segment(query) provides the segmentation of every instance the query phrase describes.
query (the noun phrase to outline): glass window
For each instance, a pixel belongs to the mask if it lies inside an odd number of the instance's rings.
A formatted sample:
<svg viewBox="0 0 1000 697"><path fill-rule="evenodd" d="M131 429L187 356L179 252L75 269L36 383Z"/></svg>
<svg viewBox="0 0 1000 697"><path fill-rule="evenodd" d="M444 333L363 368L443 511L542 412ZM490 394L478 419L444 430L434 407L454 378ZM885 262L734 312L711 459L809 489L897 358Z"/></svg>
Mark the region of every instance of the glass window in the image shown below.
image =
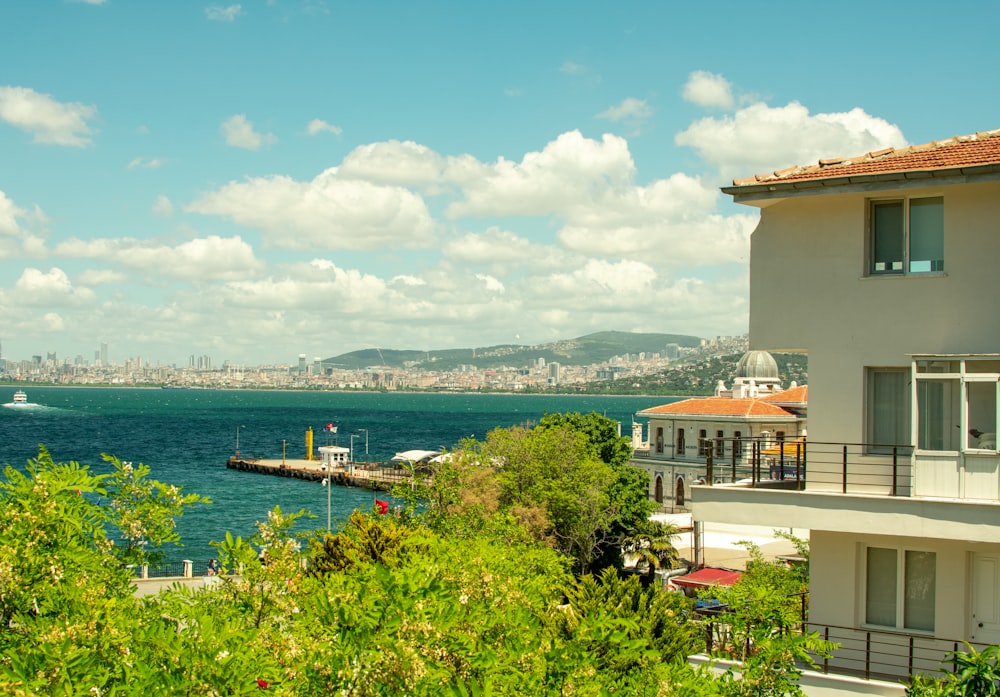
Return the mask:
<svg viewBox="0 0 1000 697"><path fill-rule="evenodd" d="M933 631L935 626L936 553L906 550L904 557L904 583L903 626L907 629Z"/></svg>
<svg viewBox="0 0 1000 697"><path fill-rule="evenodd" d="M724 435L724 431L718 429L717 433L716 444L716 457L720 458L724 457L724 450L725 446Z"/></svg>
<svg viewBox="0 0 1000 697"><path fill-rule="evenodd" d="M943 196L900 201L885 201L873 202L871 206L870 256L869 273L875 275L944 272L944 223Z"/></svg>
<svg viewBox="0 0 1000 697"><path fill-rule="evenodd" d="M918 437L918 447L925 450L956 451L960 448L962 441L960 437L960 411L959 398L961 393L958 380L922 380L917 383Z"/></svg>
<svg viewBox="0 0 1000 697"><path fill-rule="evenodd" d="M940 272L944 270L944 255L943 232L944 228L943 205L943 197L917 199L910 201L909 230L909 273Z"/></svg>
<svg viewBox="0 0 1000 697"><path fill-rule="evenodd" d="M920 631L933 631L935 627L936 571L936 553L932 552L889 548L867 547L866 554L865 624Z"/></svg>
<svg viewBox="0 0 1000 697"><path fill-rule="evenodd" d="M707 437L707 431L704 429L700 429L698 439L698 456L704 456L708 454Z"/></svg>
<svg viewBox="0 0 1000 697"><path fill-rule="evenodd" d="M741 431L734 431L734 442L733 447L735 456L739 458L743 456L743 450L742 435Z"/></svg>
<svg viewBox="0 0 1000 697"><path fill-rule="evenodd" d="M866 624L896 627L897 587L897 551L892 549L869 547L867 551L866 580Z"/></svg>
<svg viewBox="0 0 1000 697"><path fill-rule="evenodd" d="M997 398L997 381L972 381L966 383L968 412L968 426L966 448L996 450Z"/></svg>
<svg viewBox="0 0 1000 697"><path fill-rule="evenodd" d="M867 426L866 441L869 452L892 452L892 446L907 446L910 442L910 415L909 408L910 396L908 392L911 371L901 368L868 368L867 373Z"/></svg>

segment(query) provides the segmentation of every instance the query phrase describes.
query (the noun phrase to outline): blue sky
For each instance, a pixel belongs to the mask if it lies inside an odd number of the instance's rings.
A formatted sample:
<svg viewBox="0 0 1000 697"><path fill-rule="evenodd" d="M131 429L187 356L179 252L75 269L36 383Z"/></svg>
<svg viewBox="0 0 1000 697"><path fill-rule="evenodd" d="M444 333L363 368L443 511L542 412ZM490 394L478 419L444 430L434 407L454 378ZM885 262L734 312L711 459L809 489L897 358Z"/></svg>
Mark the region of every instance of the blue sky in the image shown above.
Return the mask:
<svg viewBox="0 0 1000 697"><path fill-rule="evenodd" d="M1000 127L992 29L1000 12L991 2L915 3L738 3L338 2L319 0L265 0L236 3L36 0L0 4L0 341L7 360L54 352L61 358L90 360L103 341L112 359L186 365L190 354L243 365L295 362L299 353L322 358L365 347L428 349L540 343L603 330L679 333L708 337L746 333L749 241L757 210L734 206L718 187L753 173Z"/></svg>

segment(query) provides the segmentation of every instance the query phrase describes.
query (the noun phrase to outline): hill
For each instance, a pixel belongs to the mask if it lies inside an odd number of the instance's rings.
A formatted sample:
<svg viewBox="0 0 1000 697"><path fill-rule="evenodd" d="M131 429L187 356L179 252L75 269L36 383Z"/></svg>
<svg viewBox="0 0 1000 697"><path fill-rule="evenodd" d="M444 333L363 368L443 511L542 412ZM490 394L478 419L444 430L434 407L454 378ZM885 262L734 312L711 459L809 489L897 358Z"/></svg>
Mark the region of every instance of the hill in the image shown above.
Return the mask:
<svg viewBox="0 0 1000 697"><path fill-rule="evenodd" d="M531 346L515 345L500 345L483 348L465 348L428 351L370 348L343 354L323 360L324 367L347 369L362 369L368 367L412 368L445 371L457 369L460 365L470 365L482 369L497 368L503 366L520 367L542 358L548 363L557 362L563 365L589 365L606 362L614 356L643 353L664 353L668 344L676 344L682 347L691 348L699 346L702 339L688 335L607 331L561 341Z"/></svg>

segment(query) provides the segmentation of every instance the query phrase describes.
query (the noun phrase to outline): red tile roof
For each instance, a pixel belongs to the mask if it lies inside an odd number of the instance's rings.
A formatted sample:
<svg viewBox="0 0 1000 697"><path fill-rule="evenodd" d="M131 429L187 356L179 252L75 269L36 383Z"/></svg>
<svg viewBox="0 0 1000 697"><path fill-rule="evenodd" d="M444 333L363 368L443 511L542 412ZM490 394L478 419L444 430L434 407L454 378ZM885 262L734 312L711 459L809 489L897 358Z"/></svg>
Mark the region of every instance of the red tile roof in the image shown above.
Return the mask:
<svg viewBox="0 0 1000 697"><path fill-rule="evenodd" d="M811 180L833 179L908 172L930 172L979 166L1000 164L1000 129L973 134L901 149L888 148L849 158L835 158L821 160L815 165L793 167L744 179L733 180L733 188L737 187Z"/></svg>
<svg viewBox="0 0 1000 697"><path fill-rule="evenodd" d="M793 416L789 412L778 406L768 403L761 399L716 397L694 398L646 409L639 413L648 415L661 414L688 414L692 415L756 417L784 417Z"/></svg>
<svg viewBox="0 0 1000 697"><path fill-rule="evenodd" d="M802 385L771 395L761 398L764 401L773 403L790 404L797 403L808 404L808 385Z"/></svg>
<svg viewBox="0 0 1000 697"><path fill-rule="evenodd" d="M698 588L714 586L731 586L740 580L742 572L710 567L707 567L686 575L674 577L671 582L676 585L691 588Z"/></svg>

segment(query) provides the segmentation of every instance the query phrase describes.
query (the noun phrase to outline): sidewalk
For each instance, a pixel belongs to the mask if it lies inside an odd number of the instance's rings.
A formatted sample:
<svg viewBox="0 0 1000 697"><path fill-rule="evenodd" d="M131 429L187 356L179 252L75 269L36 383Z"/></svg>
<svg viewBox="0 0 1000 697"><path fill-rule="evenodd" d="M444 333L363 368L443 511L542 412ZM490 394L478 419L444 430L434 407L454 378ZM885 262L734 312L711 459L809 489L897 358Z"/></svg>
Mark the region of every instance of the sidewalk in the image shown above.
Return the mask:
<svg viewBox="0 0 1000 697"><path fill-rule="evenodd" d="M741 526L710 523L704 523L703 538L704 548L703 559L706 566L717 567L736 570L743 570L749 557L744 547L737 545L741 541L748 541L756 544L767 559L773 559L780 555L792 555L798 552L790 541L775 537L773 528L764 526ZM682 532L674 538L674 544L681 556L689 561L694 562L695 556L692 527L692 517L690 513L654 514L650 519L676 525ZM797 537L808 541L809 531L805 529L793 529L788 532Z"/></svg>

